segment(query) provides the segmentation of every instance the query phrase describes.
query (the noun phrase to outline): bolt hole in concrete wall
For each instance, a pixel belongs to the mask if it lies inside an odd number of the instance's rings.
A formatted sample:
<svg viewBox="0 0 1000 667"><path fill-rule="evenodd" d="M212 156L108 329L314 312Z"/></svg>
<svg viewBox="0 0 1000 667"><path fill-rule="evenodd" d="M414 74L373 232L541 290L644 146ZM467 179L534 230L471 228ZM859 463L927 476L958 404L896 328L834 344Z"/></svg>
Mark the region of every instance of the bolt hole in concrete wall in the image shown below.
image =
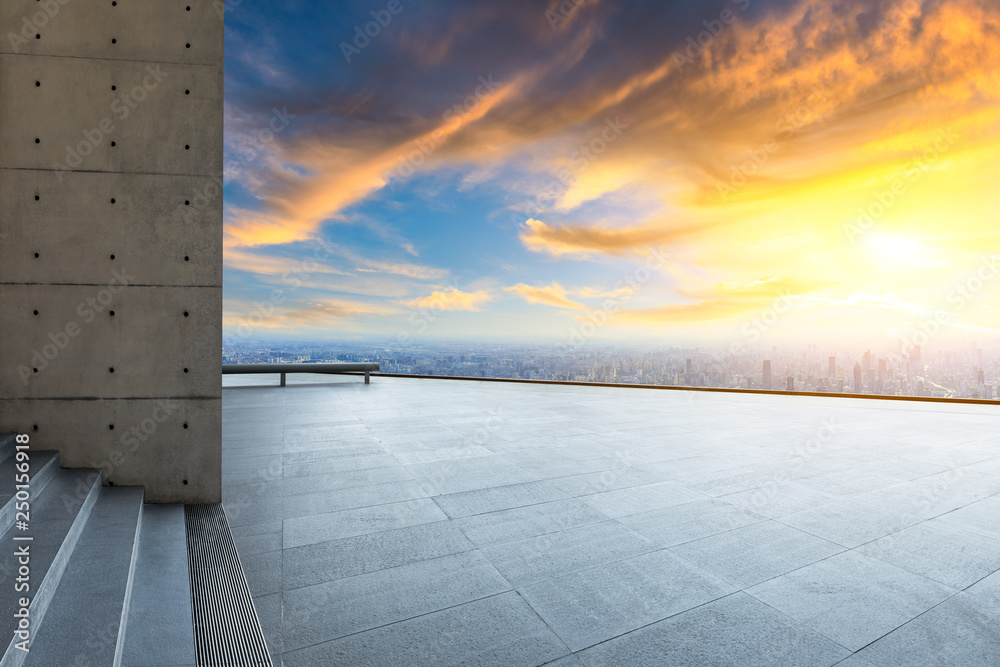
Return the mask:
<svg viewBox="0 0 1000 667"><path fill-rule="evenodd" d="M213 380L221 346L222 200L211 195L203 204L202 193L222 176L223 24L215 3L130 2L62 3L44 26L21 35L21 17L39 6L34 0L0 0L6 11L0 11L0 35L20 34L16 55L6 46L0 49L0 91L35 87L36 93L0 96L0 145L0 194L13 232L0 245L0 282L10 286L11 299L0 312L1 367L22 369L0 378L0 431L37 432L37 446L61 450L65 467L93 467L121 446L119 439L157 410L158 430L104 480L118 486L144 484L152 502L218 502L222 391ZM51 335L61 341L70 340L52 356L42 350ZM177 361L198 365L198 374L182 366L183 377L176 376ZM179 469L196 472L194 478L183 478ZM117 318L117 308L127 308L128 317ZM183 154L162 147L183 145ZM120 45L112 30L127 35ZM142 99L131 91L144 84ZM163 330L152 338L139 334ZM77 151L83 138L91 144Z"/></svg>

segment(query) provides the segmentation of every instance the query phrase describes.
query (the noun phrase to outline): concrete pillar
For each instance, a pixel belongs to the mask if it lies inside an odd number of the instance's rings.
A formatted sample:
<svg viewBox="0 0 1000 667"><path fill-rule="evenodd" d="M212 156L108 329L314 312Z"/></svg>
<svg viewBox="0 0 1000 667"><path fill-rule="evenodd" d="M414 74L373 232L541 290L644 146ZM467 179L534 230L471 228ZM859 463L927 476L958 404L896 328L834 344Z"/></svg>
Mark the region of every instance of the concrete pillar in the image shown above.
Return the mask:
<svg viewBox="0 0 1000 667"><path fill-rule="evenodd" d="M221 315L222 291L223 3L206 0L4 0L0 5L0 431L29 432L33 448L61 450L63 467L103 467L106 485L143 485L151 502L220 502L221 492Z"/></svg>

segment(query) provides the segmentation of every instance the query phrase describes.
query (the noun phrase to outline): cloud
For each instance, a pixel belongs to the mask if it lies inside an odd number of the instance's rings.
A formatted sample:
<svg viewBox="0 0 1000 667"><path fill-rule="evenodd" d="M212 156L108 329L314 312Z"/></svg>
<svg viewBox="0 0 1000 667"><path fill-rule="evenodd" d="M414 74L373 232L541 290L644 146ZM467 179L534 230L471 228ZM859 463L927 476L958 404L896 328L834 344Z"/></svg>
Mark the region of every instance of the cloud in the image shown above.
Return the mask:
<svg viewBox="0 0 1000 667"><path fill-rule="evenodd" d="M524 283L520 283L503 289L517 294L531 304L539 304L553 306L558 308L582 310L587 309L585 305L571 300L567 298L568 291L556 282L546 286L531 286Z"/></svg>
<svg viewBox="0 0 1000 667"><path fill-rule="evenodd" d="M449 311L478 311L480 304L493 300L494 296L486 290L480 290L473 292L465 292L456 288L436 290L429 295L402 302L407 306L418 309L429 309Z"/></svg>
<svg viewBox="0 0 1000 667"><path fill-rule="evenodd" d="M400 309L341 299L318 299L302 301L284 301L277 303L272 301L254 302L227 300L223 315L223 327L230 331L295 331L306 329L326 331L333 330L355 320L369 316L384 316L398 313Z"/></svg>
<svg viewBox="0 0 1000 667"><path fill-rule="evenodd" d="M239 165L235 178L252 196L226 212L227 267L274 274L282 261L227 254L232 249L279 246L314 237L325 224L357 222L359 203L377 202L371 209L415 214L439 207L517 209L514 199L530 200L509 231L514 248L490 266L533 266L542 255L555 272L575 258L611 263L666 247L673 282L643 288L643 308L621 315L650 321L711 321L740 317L774 298L765 291L784 281L789 291L839 303L876 286L916 304L940 278L909 266L915 246L931 249L929 264L956 264L965 253L1000 244L1000 229L995 224L995 175L1000 167L1000 8L994 0L791 0L755 2L699 49L690 44L724 6L735 11L742 3L633 3L609 0L583 3L553 32L544 14L559 4L512 0L501 7L435 2L396 25L351 68L333 69L314 85L315 70L281 92L298 91L302 115L255 160ZM388 250L340 254L331 271L398 279L395 300L437 289L411 282L441 283L449 270L406 261L442 240L433 223L420 233L379 237ZM539 287L521 283L505 289L530 303L580 311L580 301L609 295L596 288L564 289L572 281L556 273L560 281ZM227 98L227 150L245 150L257 127L254 112L272 108L260 98ZM882 207L870 241L853 244L843 230L876 204ZM956 138L893 194L894 181L927 155L944 130ZM447 113L474 93L478 77L492 74L501 85L461 113ZM456 257L482 252L484 235L469 232L455 249ZM602 139L609 119L619 118L628 128L612 142ZM385 188L401 167L415 167L419 177ZM881 237L895 239L890 250L872 244ZM296 76L279 58L280 72Z"/></svg>
<svg viewBox="0 0 1000 667"><path fill-rule="evenodd" d="M605 253L615 255L623 255L639 251L647 251L654 245L679 240L705 230L691 228L667 229L652 225L614 229L581 225L550 225L537 219L529 219L524 225L520 234L521 241L528 249L538 252L547 252L556 256L575 254Z"/></svg>

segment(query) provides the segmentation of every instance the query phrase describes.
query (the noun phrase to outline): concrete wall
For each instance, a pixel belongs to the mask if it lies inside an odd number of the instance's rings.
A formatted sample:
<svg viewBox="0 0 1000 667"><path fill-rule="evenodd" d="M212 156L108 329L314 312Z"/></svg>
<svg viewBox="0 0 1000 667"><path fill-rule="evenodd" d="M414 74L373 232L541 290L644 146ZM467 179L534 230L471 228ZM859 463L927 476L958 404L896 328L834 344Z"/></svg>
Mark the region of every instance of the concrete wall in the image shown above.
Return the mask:
<svg viewBox="0 0 1000 667"><path fill-rule="evenodd" d="M1 0L0 5L0 431L29 432L34 448L61 450L63 467L103 467L106 484L146 486L146 499L155 502L219 502L221 491L221 401L223 41L222 3L211 0Z"/></svg>

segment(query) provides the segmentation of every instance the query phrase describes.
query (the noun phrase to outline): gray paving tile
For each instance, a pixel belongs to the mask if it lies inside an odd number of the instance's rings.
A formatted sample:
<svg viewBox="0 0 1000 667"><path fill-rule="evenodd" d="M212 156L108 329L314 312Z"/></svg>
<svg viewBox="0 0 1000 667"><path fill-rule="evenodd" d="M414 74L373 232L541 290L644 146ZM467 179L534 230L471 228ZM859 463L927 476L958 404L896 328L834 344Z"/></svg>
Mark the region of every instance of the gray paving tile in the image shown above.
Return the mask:
<svg viewBox="0 0 1000 667"><path fill-rule="evenodd" d="M460 527L470 540L480 547L520 540L548 533L556 532L579 526L607 521L607 517L603 514L576 499L567 499L501 511L461 518L452 522Z"/></svg>
<svg viewBox="0 0 1000 667"><path fill-rule="evenodd" d="M466 538L454 521L436 521L436 522L285 549L283 555L283 589L287 590L344 578L474 549L475 545Z"/></svg>
<svg viewBox="0 0 1000 667"><path fill-rule="evenodd" d="M803 478L803 482L816 491L841 496L852 496L870 492L899 484L906 480L881 470L862 467L853 467L831 473Z"/></svg>
<svg viewBox="0 0 1000 667"><path fill-rule="evenodd" d="M727 666L736 667L824 667L833 665L849 654L847 650L815 632L793 621L743 592L731 595L619 637L582 652L579 658L588 667L617 667L621 665L667 665L679 667Z"/></svg>
<svg viewBox="0 0 1000 667"><path fill-rule="evenodd" d="M935 667L941 665L952 667L977 667L997 664L1000 653L1000 609L980 604L975 598L963 593L945 601L919 617L860 651L859 656L877 667L904 665L908 667Z"/></svg>
<svg viewBox="0 0 1000 667"><path fill-rule="evenodd" d="M780 517L780 522L846 547L852 548L898 531L920 522L920 518L910 513L902 512L866 501L861 498L849 498L825 504L813 509Z"/></svg>
<svg viewBox="0 0 1000 667"><path fill-rule="evenodd" d="M700 567L741 588L747 588L844 551L843 547L773 521L767 521L746 526L695 541L671 547L672 551Z"/></svg>
<svg viewBox="0 0 1000 667"><path fill-rule="evenodd" d="M724 458L704 455L694 455L690 457L643 465L644 468L664 476L669 480L683 480L703 475L709 473L735 469L744 466L743 460L728 460Z"/></svg>
<svg viewBox="0 0 1000 667"><path fill-rule="evenodd" d="M426 497L428 495L416 481L405 480L368 486L309 493L283 497L282 515L285 519L328 513L335 511L407 501Z"/></svg>
<svg viewBox="0 0 1000 667"><path fill-rule="evenodd" d="M374 506L288 519L284 520L283 537L284 548L289 548L339 539L352 536L374 533L386 530L444 520L448 518L430 498L424 498L405 502Z"/></svg>
<svg viewBox="0 0 1000 667"><path fill-rule="evenodd" d="M305 494L356 488L401 482L413 481L412 477L407 470L400 465L369 468L350 471L342 471L291 478L282 480L282 494L287 497Z"/></svg>
<svg viewBox="0 0 1000 667"><path fill-rule="evenodd" d="M478 551L470 551L284 592L283 632L285 650L290 651L443 609L510 590L510 586Z"/></svg>
<svg viewBox="0 0 1000 667"><path fill-rule="evenodd" d="M799 481L787 481L770 483L758 488L722 496L720 500L742 507L752 512L771 518L777 518L785 515L807 510L837 500L838 496L818 491Z"/></svg>
<svg viewBox="0 0 1000 667"><path fill-rule="evenodd" d="M280 665L279 657L283 651L284 646L282 630L282 596L281 592L268 595L255 597L253 601L268 650L272 658L272 662Z"/></svg>
<svg viewBox="0 0 1000 667"><path fill-rule="evenodd" d="M1000 523L997 519L1000 514L1000 498L993 497L973 503L942 516L932 520L933 523L957 528L995 539L1000 541Z"/></svg>
<svg viewBox="0 0 1000 667"><path fill-rule="evenodd" d="M979 599L986 604L992 606L993 608L1000 609L1000 572L995 572L966 589L964 592Z"/></svg>
<svg viewBox="0 0 1000 667"><path fill-rule="evenodd" d="M521 587L580 570L653 551L658 548L654 543L615 521L605 521L538 536L524 540L485 547L480 550L514 587Z"/></svg>
<svg viewBox="0 0 1000 667"><path fill-rule="evenodd" d="M955 594L955 590L926 578L854 552L848 551L786 574L749 589L749 593L781 612L811 628L850 650L855 651L904 624L935 605Z"/></svg>
<svg viewBox="0 0 1000 667"><path fill-rule="evenodd" d="M920 478L916 482L939 489L947 489L971 495L977 498L984 498L1000 494L1000 474L981 472L965 469L958 469Z"/></svg>
<svg viewBox="0 0 1000 667"><path fill-rule="evenodd" d="M747 613L720 614L720 628L708 635L699 614L739 595L710 602L599 644L577 659L546 629L558 650L549 653L515 640L518 616L484 605L485 600L508 599L531 611L514 592L435 611L422 612L421 601L441 594L405 580L389 603L376 577L481 548L521 588L556 589L556 580L587 580L573 588L609 621L595 624L598 633L643 614L639 588L617 587L637 600L630 608L602 581L589 574L670 546L745 584L798 564L799 549L822 538L854 546L893 534L902 540L928 532L914 547L888 551L919 563L899 563L959 585L992 567L983 539L997 538L998 503L996 482L1000 469L991 417L974 406L827 401L799 397L741 396L589 388L379 379L367 387L353 379L320 377L284 390L226 390L223 478L231 529L253 577L258 599L272 627L284 593L368 578L377 603L366 610L360 595L343 622L339 613L323 613L309 632L327 638L339 623L425 614L293 651L298 664L632 664L829 664L847 652L827 653L809 643L818 634L756 601ZM843 566L802 584L796 600L848 598L839 606L817 607L805 622L838 625L841 613L877 627L920 607L920 575L875 560L885 571ZM983 607L1000 604L1000 577L993 573L966 589L969 600ZM800 447L831 417L839 427L818 452L802 457ZM505 415L503 423L484 443L472 437L488 417L487 405ZM695 619L662 644L642 638L652 629L670 627L688 617ZM775 636L794 637L792 653L773 653ZM566 627L587 627L588 618L565 609ZM765 586L839 558L841 554L778 576ZM791 538L795 531L762 522L770 516L814 536ZM594 499L548 500L544 488ZM727 493L721 501L690 495L692 485L710 494ZM953 543L940 543L934 535L967 530ZM453 514L484 513L449 520L429 493ZM668 585L690 586L692 578L673 577ZM841 664L871 667L861 656ZM918 532L903 530L930 519ZM970 474L953 479L963 464ZM664 599L651 594L651 609Z"/></svg>
<svg viewBox="0 0 1000 667"><path fill-rule="evenodd" d="M581 496L630 487L646 485L664 481L663 475L644 468L634 467L617 467L602 471L565 477L554 478L548 481L553 486L571 496Z"/></svg>
<svg viewBox="0 0 1000 667"><path fill-rule="evenodd" d="M292 457L287 455L283 457L283 477L287 479L315 475L321 475L370 469L384 467L394 467L400 465L396 458L388 454L365 456L350 458L328 458L311 461L297 462L291 461Z"/></svg>
<svg viewBox="0 0 1000 667"><path fill-rule="evenodd" d="M705 495L670 481L610 491L582 497L582 501L613 519L690 502L707 499Z"/></svg>
<svg viewBox="0 0 1000 667"><path fill-rule="evenodd" d="M721 500L709 499L684 504L634 515L623 517L618 521L662 546L672 546L766 520L766 518Z"/></svg>
<svg viewBox="0 0 1000 667"><path fill-rule="evenodd" d="M570 665L575 663L550 662L569 652L564 645L515 592L490 597L300 650L287 653L283 656L285 667L312 667L316 665L364 665L392 667L412 665L499 667L532 667L543 664Z"/></svg>
<svg viewBox="0 0 1000 667"><path fill-rule="evenodd" d="M239 536L233 535L238 552L241 556L264 553L281 550L282 546L282 538L280 531L254 535Z"/></svg>
<svg viewBox="0 0 1000 667"><path fill-rule="evenodd" d="M539 481L487 488L434 497L435 502L451 517L463 517L549 502L567 498L566 494L545 482Z"/></svg>
<svg viewBox="0 0 1000 667"><path fill-rule="evenodd" d="M695 480L689 479L682 481L687 487L712 497L717 497L761 488L774 487L788 480L788 474L782 470L785 466L780 466L776 469L771 466L758 466L753 466L713 473L702 479Z"/></svg>
<svg viewBox="0 0 1000 667"><path fill-rule="evenodd" d="M520 589L521 594L572 651L577 651L733 592L735 587L692 565L666 550L655 552L592 568Z"/></svg>
<svg viewBox="0 0 1000 667"><path fill-rule="evenodd" d="M976 496L950 488L926 485L917 480L859 496L856 498L897 512L902 515L911 515L921 519L928 519L936 517L973 503L979 500Z"/></svg>
<svg viewBox="0 0 1000 667"><path fill-rule="evenodd" d="M859 547L857 552L883 561L958 589L964 589L990 574L1000 569L1000 541L941 524L925 522Z"/></svg>
<svg viewBox="0 0 1000 667"><path fill-rule="evenodd" d="M405 466L420 483L427 495L435 496L533 481L537 481L537 477L523 469L493 454L488 457L477 457L429 463L415 464Z"/></svg>
<svg viewBox="0 0 1000 667"><path fill-rule="evenodd" d="M460 444L449 446L441 446L428 449L422 449L395 447L388 447L400 464L411 464L436 462L462 458L467 458L492 455L495 453L485 447L477 445Z"/></svg>
<svg viewBox="0 0 1000 667"><path fill-rule="evenodd" d="M282 591L282 551L274 551L268 553L244 555L240 553L240 558L251 594L255 597L276 593Z"/></svg>
<svg viewBox="0 0 1000 667"><path fill-rule="evenodd" d="M835 667L877 667L859 656L860 655L856 653L840 662L836 663Z"/></svg>

